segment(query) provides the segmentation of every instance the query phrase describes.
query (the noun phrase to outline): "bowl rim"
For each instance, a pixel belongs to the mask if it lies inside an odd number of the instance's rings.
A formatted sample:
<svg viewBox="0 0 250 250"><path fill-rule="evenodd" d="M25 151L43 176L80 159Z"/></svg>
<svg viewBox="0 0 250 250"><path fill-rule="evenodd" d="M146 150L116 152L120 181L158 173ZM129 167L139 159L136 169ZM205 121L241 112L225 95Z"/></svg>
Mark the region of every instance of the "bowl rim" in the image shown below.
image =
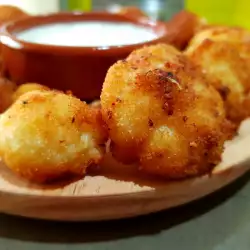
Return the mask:
<svg viewBox="0 0 250 250"><path fill-rule="evenodd" d="M157 43L161 43L165 41L167 37L167 28L166 24L160 21L156 21L146 17L131 17L120 14L103 11L95 11L91 12L64 12L52 13L44 15L30 16L7 23L1 28L0 41L3 45L15 50L34 51L42 53L63 54L67 53L74 54L91 54L95 53L102 54L123 54L131 51L143 46L145 46ZM136 25L150 27L155 33L159 32L157 38L149 41L133 44L123 45L83 47L85 46L67 46L43 44L28 42L18 38L15 36L14 32L19 29L19 31L40 25L44 25L53 23L83 21L91 20L110 21L132 23Z"/></svg>

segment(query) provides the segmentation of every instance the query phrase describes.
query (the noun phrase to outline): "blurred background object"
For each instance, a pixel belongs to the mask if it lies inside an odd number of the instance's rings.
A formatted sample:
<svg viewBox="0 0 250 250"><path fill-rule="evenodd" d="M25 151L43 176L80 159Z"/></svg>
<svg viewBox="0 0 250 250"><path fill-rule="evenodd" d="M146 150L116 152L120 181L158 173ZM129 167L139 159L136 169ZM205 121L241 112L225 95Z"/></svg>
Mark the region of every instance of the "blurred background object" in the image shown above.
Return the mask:
<svg viewBox="0 0 250 250"><path fill-rule="evenodd" d="M209 23L222 24L228 25L239 26L250 29L250 17L249 19L250 1L248 0L207 0L203 1L199 0L185 0L185 8L207 19Z"/></svg>
<svg viewBox="0 0 250 250"><path fill-rule="evenodd" d="M111 11L122 6L134 6L139 8L153 19L167 20L171 18L173 14L174 14L183 9L184 5L183 0L61 0L61 8L64 10L81 10L85 11L94 10L107 10Z"/></svg>
<svg viewBox="0 0 250 250"><path fill-rule="evenodd" d="M65 6L66 10L72 10L76 11L74 10L85 11L91 11L92 7L92 0L68 0L64 1L66 3L62 3L64 2L62 1L61 6Z"/></svg>
<svg viewBox="0 0 250 250"><path fill-rule="evenodd" d="M237 1L233 0L209 0L204 1L196 0L185 0L186 8L187 9L196 13L199 15L206 17L209 22L227 24L232 24L233 21L231 17L234 12L235 2Z"/></svg>
<svg viewBox="0 0 250 250"><path fill-rule="evenodd" d="M12 21L16 19L21 18L28 16L28 14L19 8L15 6L11 5L0 5L0 25L1 25L7 22Z"/></svg>
<svg viewBox="0 0 250 250"><path fill-rule="evenodd" d="M168 37L168 43L169 43L182 50L184 50L195 33L206 25L206 20L205 20L194 14L185 10L183 10L172 16L174 17L172 17L166 24L168 31L169 36Z"/></svg>
<svg viewBox="0 0 250 250"><path fill-rule="evenodd" d="M208 22L218 24L235 25L244 27L250 29L250 18L248 17L250 8L250 0L203 0L205 1L197 0L0 0L0 5L12 5L20 8L27 13L35 15L38 14L44 14L52 12L56 12L61 10L72 11L83 11L102 10L115 11L122 7L136 7L140 9L153 19L168 20L175 14L184 9L191 11L208 20Z"/></svg>
<svg viewBox="0 0 250 250"><path fill-rule="evenodd" d="M60 0L0 0L0 5L10 5L18 7L24 11L28 13L33 15L42 14L46 14L52 12L56 12L60 10Z"/></svg>
<svg viewBox="0 0 250 250"><path fill-rule="evenodd" d="M205 18L212 23L219 24L234 25L241 26L246 28L250 28L250 17L249 19L248 14L250 7L250 0L203 0L205 1L197 0L60 0L62 10L80 10L84 11L97 10L105 10L114 11L121 7L128 6L134 6L139 8L153 19L168 20L175 14L184 9L189 10Z"/></svg>

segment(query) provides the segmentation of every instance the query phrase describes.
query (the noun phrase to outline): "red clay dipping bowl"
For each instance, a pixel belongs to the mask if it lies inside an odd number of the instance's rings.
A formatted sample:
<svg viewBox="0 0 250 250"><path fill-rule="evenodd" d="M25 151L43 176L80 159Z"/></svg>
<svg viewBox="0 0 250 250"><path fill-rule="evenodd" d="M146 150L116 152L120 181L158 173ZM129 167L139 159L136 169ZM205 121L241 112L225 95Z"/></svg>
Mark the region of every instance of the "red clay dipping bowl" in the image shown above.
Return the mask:
<svg viewBox="0 0 250 250"><path fill-rule="evenodd" d="M147 18L138 17L138 18L104 12L90 12L88 13L60 13L43 16L34 16L12 22L6 25L3 29L0 38L3 45L3 74L19 85L28 82L36 82L47 86L53 88L65 91L71 90L75 95L83 100L90 101L99 98L105 76L108 68L118 60L124 58L132 51L144 45L157 44L155 43L166 42L167 30L165 23L151 21ZM80 22L90 21L123 22L149 27L157 35L155 39L148 42L137 44L117 46L85 47L50 45L40 44L24 41L17 38L17 34L28 29L42 25L69 22Z"/></svg>

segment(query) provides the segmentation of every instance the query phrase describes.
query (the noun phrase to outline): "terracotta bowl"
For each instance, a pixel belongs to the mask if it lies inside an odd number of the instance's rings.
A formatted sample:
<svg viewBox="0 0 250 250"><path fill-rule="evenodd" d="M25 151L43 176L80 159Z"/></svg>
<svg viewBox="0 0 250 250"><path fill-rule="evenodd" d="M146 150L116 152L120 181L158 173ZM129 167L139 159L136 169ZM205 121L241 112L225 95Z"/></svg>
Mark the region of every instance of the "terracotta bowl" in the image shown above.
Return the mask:
<svg viewBox="0 0 250 250"><path fill-rule="evenodd" d="M151 21L147 18L137 17L139 18L104 12L91 12L89 13L60 13L43 16L35 16L12 22L8 24L4 27L0 38L3 45L3 58L4 62L3 69L3 74L18 84L29 82L37 82L48 86L49 87L59 89L64 91L71 90L75 95L84 100L89 101L99 98L103 82L107 71L110 66L118 60L124 58L132 51L144 45L155 44L161 42L166 42L167 32L167 28L164 23ZM71 22L77 21L108 21L132 23L149 27L157 34L157 38L148 42L132 45L100 47L77 47L37 44L20 40L16 36L17 33L35 26L54 23Z"/></svg>

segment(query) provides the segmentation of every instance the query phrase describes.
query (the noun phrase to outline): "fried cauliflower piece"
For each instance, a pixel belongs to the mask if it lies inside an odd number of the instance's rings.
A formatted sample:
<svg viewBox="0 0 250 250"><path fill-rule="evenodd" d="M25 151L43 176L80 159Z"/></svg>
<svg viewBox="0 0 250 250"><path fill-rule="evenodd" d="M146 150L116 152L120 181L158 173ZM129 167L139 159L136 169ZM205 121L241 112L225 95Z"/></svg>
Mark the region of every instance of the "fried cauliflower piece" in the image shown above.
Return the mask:
<svg viewBox="0 0 250 250"><path fill-rule="evenodd" d="M21 95L22 97L22 95L35 90L46 91L50 90L49 88L43 85L35 83L25 83L27 84L23 84L18 87L13 95L13 101L16 101Z"/></svg>
<svg viewBox="0 0 250 250"><path fill-rule="evenodd" d="M55 91L33 91L21 96L12 106L7 112L0 116L0 155L8 167L16 173L29 180L40 183L46 182L69 175L83 176L88 166L99 163L103 156L103 149L102 147L106 140L106 132L102 122L100 110L90 108L87 104L74 97Z"/></svg>
<svg viewBox="0 0 250 250"><path fill-rule="evenodd" d="M0 113L4 112L5 110L11 106L13 102L14 102L22 95L29 92L36 90L40 90L42 91L49 90L49 88L40 84L32 83L23 84L18 87L12 82L4 78L0 78Z"/></svg>
<svg viewBox="0 0 250 250"><path fill-rule="evenodd" d="M228 118L237 124L250 115L250 97L249 93L250 87L250 32L240 28L231 28L214 26L206 29L198 33L192 40L185 54L198 65L200 65L208 80L220 93L224 101Z"/></svg>
<svg viewBox="0 0 250 250"><path fill-rule="evenodd" d="M14 83L4 78L0 78L0 113L4 112L7 108L9 108L12 103L12 96L15 90L16 86Z"/></svg>
<svg viewBox="0 0 250 250"><path fill-rule="evenodd" d="M247 30L239 27L235 27L217 26L213 25L203 29L199 32L197 32L193 38L191 40L187 49L187 53L191 53L197 49L205 40L211 40L216 42L220 41L224 41L232 43L236 43L239 47L242 43L246 43L246 44L250 42L250 32ZM240 49L238 53L241 53Z"/></svg>
<svg viewBox="0 0 250 250"><path fill-rule="evenodd" d="M124 163L136 162L144 172L172 179L186 178L206 173L216 164L220 161L224 143L231 134L231 126L225 118L225 113L222 100L218 93L213 87L208 85L200 71L184 56L171 46L161 44L155 46L145 47L134 52L125 60L119 61L110 68L106 77L101 95L102 115L108 127L111 141L110 149L116 159Z"/></svg>

